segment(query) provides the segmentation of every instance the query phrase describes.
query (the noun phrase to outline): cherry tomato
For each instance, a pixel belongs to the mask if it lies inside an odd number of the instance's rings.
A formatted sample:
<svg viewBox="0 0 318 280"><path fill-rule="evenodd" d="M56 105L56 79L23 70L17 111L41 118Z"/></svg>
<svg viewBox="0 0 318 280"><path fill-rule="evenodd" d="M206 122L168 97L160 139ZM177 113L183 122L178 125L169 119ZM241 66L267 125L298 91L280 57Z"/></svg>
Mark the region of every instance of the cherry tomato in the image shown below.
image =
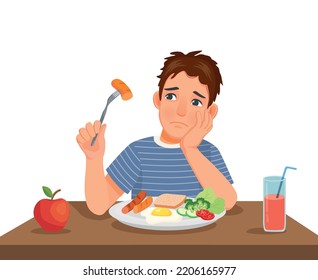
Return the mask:
<svg viewBox="0 0 318 280"><path fill-rule="evenodd" d="M199 217L200 217L205 220L212 220L215 216L214 214L209 211L205 209L200 210L196 211L196 215Z"/></svg>

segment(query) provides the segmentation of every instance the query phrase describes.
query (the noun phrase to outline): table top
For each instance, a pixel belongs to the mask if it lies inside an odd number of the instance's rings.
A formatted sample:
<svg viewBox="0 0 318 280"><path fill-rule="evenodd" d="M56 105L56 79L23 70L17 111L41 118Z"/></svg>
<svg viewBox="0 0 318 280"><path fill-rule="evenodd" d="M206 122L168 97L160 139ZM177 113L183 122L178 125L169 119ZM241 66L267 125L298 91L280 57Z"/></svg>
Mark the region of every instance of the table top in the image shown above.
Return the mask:
<svg viewBox="0 0 318 280"><path fill-rule="evenodd" d="M122 224L110 216L108 212L101 216L96 216L89 211L85 202L70 202L70 218L64 229L55 233L50 233L42 230L33 218L0 237L0 259L197 259L318 259L318 236L302 225L288 216L286 222L287 228L285 232L279 233L272 233L264 232L262 225L262 201L239 201L224 217L212 224L202 228L179 231L159 231L139 229Z"/></svg>

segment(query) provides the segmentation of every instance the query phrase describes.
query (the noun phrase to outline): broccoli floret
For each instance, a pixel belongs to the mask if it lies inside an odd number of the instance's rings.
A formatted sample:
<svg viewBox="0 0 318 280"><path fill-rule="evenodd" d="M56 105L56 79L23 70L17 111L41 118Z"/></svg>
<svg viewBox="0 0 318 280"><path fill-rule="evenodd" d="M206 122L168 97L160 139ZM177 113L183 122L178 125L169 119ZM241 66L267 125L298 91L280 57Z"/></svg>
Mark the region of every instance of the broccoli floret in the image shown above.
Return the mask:
<svg viewBox="0 0 318 280"><path fill-rule="evenodd" d="M210 202L209 202L205 200L203 203L202 208L203 209L209 209L210 205Z"/></svg>
<svg viewBox="0 0 318 280"><path fill-rule="evenodd" d="M206 200L202 198L198 198L195 202L195 206L194 207L196 210L207 209L210 207L210 203Z"/></svg>
<svg viewBox="0 0 318 280"><path fill-rule="evenodd" d="M200 197L201 198L197 198L195 201L198 203L202 203L206 200L205 199Z"/></svg>
<svg viewBox="0 0 318 280"><path fill-rule="evenodd" d="M198 205L198 204L194 202L193 207L193 211L195 211L199 210Z"/></svg>
<svg viewBox="0 0 318 280"><path fill-rule="evenodd" d="M210 207L210 202L206 200L205 200L201 202L200 205L200 209L209 209Z"/></svg>
<svg viewBox="0 0 318 280"><path fill-rule="evenodd" d="M202 207L204 203L204 199L200 198L195 201L195 202L199 209L200 208Z"/></svg>
<svg viewBox="0 0 318 280"><path fill-rule="evenodd" d="M186 199L185 202L186 203L185 207L187 210L196 211L203 209L209 209L210 205L210 203L206 200L203 198L199 198L194 201L193 201L190 199Z"/></svg>
<svg viewBox="0 0 318 280"><path fill-rule="evenodd" d="M186 209L189 210L194 211L194 207L195 203L191 200L187 202L185 206Z"/></svg>

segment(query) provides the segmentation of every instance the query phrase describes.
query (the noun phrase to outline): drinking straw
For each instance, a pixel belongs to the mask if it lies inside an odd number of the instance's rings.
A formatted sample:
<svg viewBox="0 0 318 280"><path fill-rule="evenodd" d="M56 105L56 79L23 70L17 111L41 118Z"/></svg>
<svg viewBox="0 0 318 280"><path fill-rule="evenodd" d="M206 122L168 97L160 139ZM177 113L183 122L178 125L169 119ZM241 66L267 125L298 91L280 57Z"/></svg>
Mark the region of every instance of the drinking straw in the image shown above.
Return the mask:
<svg viewBox="0 0 318 280"><path fill-rule="evenodd" d="M283 181L284 180L287 169L290 169L297 170L297 168L288 166L287 165L284 169L283 174L281 178L281 179L278 191L276 197L277 198L278 198L280 193Z"/></svg>

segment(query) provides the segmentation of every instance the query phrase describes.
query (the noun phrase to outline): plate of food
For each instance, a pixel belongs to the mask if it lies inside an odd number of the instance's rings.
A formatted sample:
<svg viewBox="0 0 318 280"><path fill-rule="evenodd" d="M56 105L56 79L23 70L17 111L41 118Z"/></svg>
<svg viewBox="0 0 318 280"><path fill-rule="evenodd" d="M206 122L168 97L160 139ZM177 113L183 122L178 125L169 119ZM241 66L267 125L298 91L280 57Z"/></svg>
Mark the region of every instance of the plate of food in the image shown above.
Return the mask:
<svg viewBox="0 0 318 280"><path fill-rule="evenodd" d="M211 189L205 189L195 198L188 198L184 195L166 193L157 197L147 196L146 192L142 191L132 200L120 202L112 206L109 210L109 214L120 222L124 224L132 227L150 230L160 230L164 231L173 230L185 230L203 227L211 224L223 217L226 213L224 206L224 199L216 197Z"/></svg>

